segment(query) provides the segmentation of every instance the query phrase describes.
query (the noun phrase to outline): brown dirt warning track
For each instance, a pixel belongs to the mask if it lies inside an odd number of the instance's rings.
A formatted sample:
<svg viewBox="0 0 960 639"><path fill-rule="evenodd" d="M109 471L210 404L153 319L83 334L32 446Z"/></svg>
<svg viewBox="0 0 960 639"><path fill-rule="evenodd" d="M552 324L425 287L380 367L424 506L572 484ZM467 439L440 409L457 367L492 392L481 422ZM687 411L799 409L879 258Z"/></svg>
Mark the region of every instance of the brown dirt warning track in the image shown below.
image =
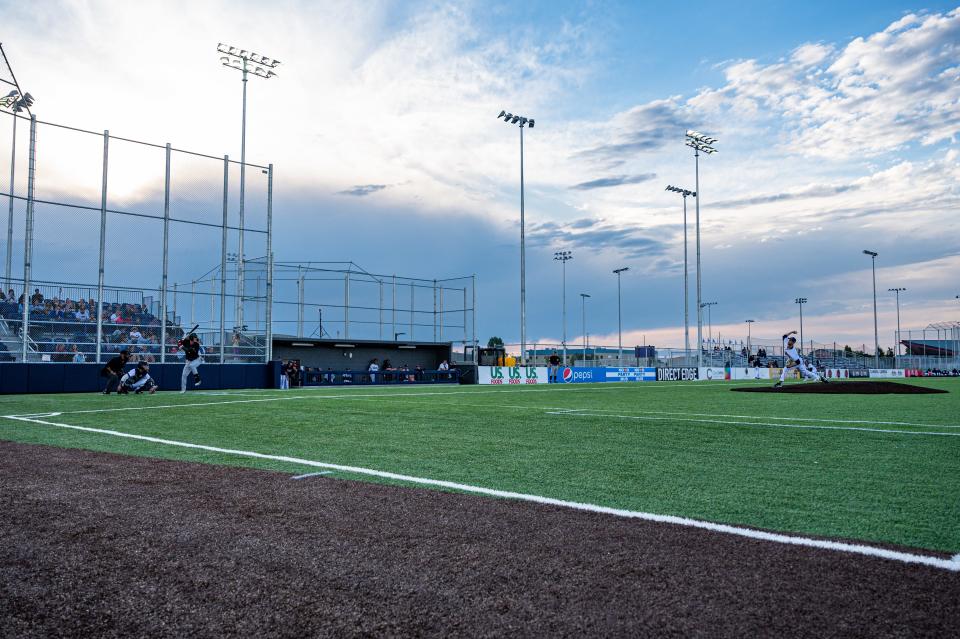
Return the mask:
<svg viewBox="0 0 960 639"><path fill-rule="evenodd" d="M694 529L526 503L320 477L293 481L285 474L0 442L0 637L371 636L571 636L955 636L960 626L960 573L823 550L787 546Z"/></svg>

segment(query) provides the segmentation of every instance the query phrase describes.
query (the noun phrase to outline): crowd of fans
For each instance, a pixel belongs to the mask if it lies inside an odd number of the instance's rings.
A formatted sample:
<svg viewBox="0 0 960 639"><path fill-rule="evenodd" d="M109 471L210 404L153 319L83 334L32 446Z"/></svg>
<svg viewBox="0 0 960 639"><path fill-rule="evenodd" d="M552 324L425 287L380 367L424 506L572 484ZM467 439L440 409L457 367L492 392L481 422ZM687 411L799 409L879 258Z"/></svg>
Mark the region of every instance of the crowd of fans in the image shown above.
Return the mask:
<svg viewBox="0 0 960 639"><path fill-rule="evenodd" d="M46 298L38 288L29 298L31 336L41 352L48 354L52 362L85 362L96 349L97 304L94 299ZM103 328L102 353L112 353L129 350L132 362L155 362L164 347L172 354L177 353L177 339L184 333L179 326L169 326L166 344L161 344L160 336L161 320L150 312L149 308L141 303L104 303L101 317ZM8 320L23 321L25 294L17 295L12 288L5 293L0 290L0 316Z"/></svg>

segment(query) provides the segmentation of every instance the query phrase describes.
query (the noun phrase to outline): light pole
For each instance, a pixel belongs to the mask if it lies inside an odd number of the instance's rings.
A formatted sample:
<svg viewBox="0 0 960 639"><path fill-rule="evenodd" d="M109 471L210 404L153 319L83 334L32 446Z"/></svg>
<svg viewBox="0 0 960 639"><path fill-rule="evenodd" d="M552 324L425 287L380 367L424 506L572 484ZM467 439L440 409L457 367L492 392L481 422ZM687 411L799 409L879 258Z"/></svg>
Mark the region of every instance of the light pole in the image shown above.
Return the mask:
<svg viewBox="0 0 960 639"><path fill-rule="evenodd" d="M747 323L748 329L748 340L747 340L748 358L752 354L751 331L751 325L756 321L752 319L748 319L744 321Z"/></svg>
<svg viewBox="0 0 960 639"><path fill-rule="evenodd" d="M554 261L561 261L563 274L562 279L562 339L563 365L567 367L567 324L566 320L565 275L565 266L567 261L571 260L573 256L571 251L559 251L554 253Z"/></svg>
<svg viewBox="0 0 960 639"><path fill-rule="evenodd" d="M889 288L887 292L894 292L896 296L897 324L897 353L900 354L900 345L901 339L899 299L899 293L903 291L908 290L904 287Z"/></svg>
<svg viewBox="0 0 960 639"><path fill-rule="evenodd" d="M16 147L17 114L25 110L32 116L30 109L34 102L33 96L28 92L23 92L18 83L1 44L0 50L12 81L2 81L16 88L0 99L0 107L9 108L13 115L13 130L11 142L10 188L8 200L8 218L5 275L6 288L10 288L10 282L12 266L13 227Z"/></svg>
<svg viewBox="0 0 960 639"><path fill-rule="evenodd" d="M584 363L586 362L587 340L585 306L585 300L591 296L585 293L580 293L581 300L582 322L583 348L583 359Z"/></svg>
<svg viewBox="0 0 960 639"><path fill-rule="evenodd" d="M863 250L863 254L870 256L872 261L873 289L873 305L874 317L875 339L875 368L879 368L879 348L878 327L877 314L876 291L875 259L879 253L867 250Z"/></svg>
<svg viewBox="0 0 960 639"><path fill-rule="evenodd" d="M629 267L623 267L613 270L613 273L617 275L618 293L618 364L622 367L622 324L621 301L621 274L629 269Z"/></svg>
<svg viewBox="0 0 960 639"><path fill-rule="evenodd" d="M704 302L700 304L700 308L706 308L708 313L708 344L712 339L712 318L711 307L718 304L718 302L715 301L711 302Z"/></svg>
<svg viewBox="0 0 960 639"><path fill-rule="evenodd" d="M520 364L525 365L526 329L525 298L525 221L524 198L524 166L523 133L525 126L533 128L535 123L534 119L510 113L502 110L497 118L503 118L504 123L518 125L520 130L520 335L521 341Z"/></svg>
<svg viewBox="0 0 960 639"><path fill-rule="evenodd" d="M803 325L802 308L803 304L808 302L807 298L800 297L795 299L795 303L799 305L800 311L800 339L801 347L802 349L804 344L803 331Z"/></svg>
<svg viewBox="0 0 960 639"><path fill-rule="evenodd" d="M249 51L219 43L216 50L224 55L220 59L223 66L240 71L242 75L242 112L239 221L238 228L237 293L235 317L238 330L243 330L244 250L245 194L245 146L247 91L248 73L267 80L277 75L272 70L279 65L280 61Z"/></svg>
<svg viewBox="0 0 960 639"><path fill-rule="evenodd" d="M682 188L676 187L672 185L667 185L666 190L681 194L683 198L684 245L684 329L685 361L689 366L689 304L688 281L688 257L687 220L687 196L692 196L696 197L696 193Z"/></svg>
<svg viewBox="0 0 960 639"><path fill-rule="evenodd" d="M696 290L698 309L698 366L702 366L702 314L701 293L701 258L700 235L700 211L699 164L699 155L701 151L709 155L715 153L716 149L712 145L718 140L695 131L687 130L685 136L685 144L695 150L695 190L697 194L696 201Z"/></svg>

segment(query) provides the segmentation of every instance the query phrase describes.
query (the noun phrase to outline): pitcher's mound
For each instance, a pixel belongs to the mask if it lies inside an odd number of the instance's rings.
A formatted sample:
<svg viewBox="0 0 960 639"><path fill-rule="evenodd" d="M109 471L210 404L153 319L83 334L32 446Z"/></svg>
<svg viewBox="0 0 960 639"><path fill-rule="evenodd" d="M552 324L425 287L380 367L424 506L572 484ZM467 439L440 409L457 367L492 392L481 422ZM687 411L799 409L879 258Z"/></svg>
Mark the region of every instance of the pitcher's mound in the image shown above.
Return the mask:
<svg viewBox="0 0 960 639"><path fill-rule="evenodd" d="M948 391L940 389L886 381L866 381L862 382L833 382L829 383L807 382L786 383L783 387L763 386L737 387L731 388L732 391L741 392L798 393L833 394L922 394L947 393Z"/></svg>

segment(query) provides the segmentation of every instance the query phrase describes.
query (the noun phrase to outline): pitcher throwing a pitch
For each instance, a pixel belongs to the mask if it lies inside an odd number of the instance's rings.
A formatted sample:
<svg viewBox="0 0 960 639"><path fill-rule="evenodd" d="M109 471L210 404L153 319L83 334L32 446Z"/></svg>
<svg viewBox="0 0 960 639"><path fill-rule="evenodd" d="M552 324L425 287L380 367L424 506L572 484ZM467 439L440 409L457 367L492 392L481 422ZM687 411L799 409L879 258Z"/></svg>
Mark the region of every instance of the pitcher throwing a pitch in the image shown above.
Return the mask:
<svg viewBox="0 0 960 639"><path fill-rule="evenodd" d="M796 345L795 330L783 335L784 353L784 365L779 380L774 386L776 388L782 387L788 370L798 370L803 378L816 379L824 383L828 381L820 374L809 371Z"/></svg>

